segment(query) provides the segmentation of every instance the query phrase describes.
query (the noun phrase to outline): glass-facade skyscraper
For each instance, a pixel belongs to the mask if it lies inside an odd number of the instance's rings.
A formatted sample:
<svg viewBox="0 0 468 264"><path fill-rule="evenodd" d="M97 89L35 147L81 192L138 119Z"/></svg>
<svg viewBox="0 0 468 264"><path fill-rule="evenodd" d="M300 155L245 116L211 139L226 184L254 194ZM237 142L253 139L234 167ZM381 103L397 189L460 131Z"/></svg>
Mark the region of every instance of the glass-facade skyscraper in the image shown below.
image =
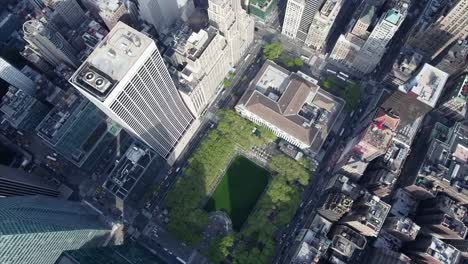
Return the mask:
<svg viewBox="0 0 468 264"><path fill-rule="evenodd" d="M100 222L99 215L83 204L52 198L40 196L24 196L20 197L8 197L0 199L0 263L17 264L47 264L54 263L63 251L101 245L110 233L110 229Z"/></svg>
<svg viewBox="0 0 468 264"><path fill-rule="evenodd" d="M55 264L68 264L72 263L77 264L101 264L105 263L120 264L162 264L167 263L152 253L148 250L136 243L131 243L119 246L113 246L72 250L63 252L62 254Z"/></svg>

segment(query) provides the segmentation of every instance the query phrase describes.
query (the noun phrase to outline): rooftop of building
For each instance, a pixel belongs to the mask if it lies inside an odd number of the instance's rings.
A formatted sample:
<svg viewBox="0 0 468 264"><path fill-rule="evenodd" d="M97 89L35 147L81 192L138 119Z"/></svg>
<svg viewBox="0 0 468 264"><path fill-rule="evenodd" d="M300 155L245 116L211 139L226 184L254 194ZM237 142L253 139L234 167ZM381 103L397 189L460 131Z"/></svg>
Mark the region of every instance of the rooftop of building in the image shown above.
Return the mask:
<svg viewBox="0 0 468 264"><path fill-rule="evenodd" d="M116 163L114 167L108 176L103 186L108 191L120 199L125 200L136 185L141 177L142 177L150 165L158 156L153 150L138 143L134 143L129 147L125 153Z"/></svg>
<svg viewBox="0 0 468 264"><path fill-rule="evenodd" d="M360 250L364 249L367 243L366 238L362 235L355 231L351 228L344 225L338 225L333 232L331 248L336 251L342 255L346 257L351 257L356 249Z"/></svg>
<svg viewBox="0 0 468 264"><path fill-rule="evenodd" d="M388 91L384 91L381 107L385 109L391 109L399 117L400 121L396 133L395 139L409 147L411 144L419 129L424 117L432 108L428 105L422 102L415 97L399 90L392 92Z"/></svg>
<svg viewBox="0 0 468 264"><path fill-rule="evenodd" d="M70 82L84 89L98 98L104 100L118 82L125 76L141 57L141 56L153 42L151 38L125 24L122 22L118 22L94 50L74 74L70 80Z"/></svg>
<svg viewBox="0 0 468 264"><path fill-rule="evenodd" d="M332 223L319 215L316 215L311 224L309 228L301 231L298 237L298 240L301 241L293 259L292 263L312 263L317 262L320 258L327 250L331 242L327 237L327 235L330 230Z"/></svg>
<svg viewBox="0 0 468 264"><path fill-rule="evenodd" d="M340 98L334 96L320 88L316 83L311 82L311 78L300 73L292 73L272 62L267 60L251 84L240 100L237 106L241 106L276 127L314 149L319 150L329 133L331 128L344 106L344 101Z"/></svg>
<svg viewBox="0 0 468 264"><path fill-rule="evenodd" d="M389 144L398 126L399 122L399 117L392 114L381 109L374 118L372 123L368 128L362 140L364 142L384 151L389 147Z"/></svg>
<svg viewBox="0 0 468 264"><path fill-rule="evenodd" d="M420 54L414 51L404 51L399 54L392 67L392 74L397 78L398 78L401 84L409 80L413 74L423 61L423 55Z"/></svg>
<svg viewBox="0 0 468 264"><path fill-rule="evenodd" d="M455 97L456 97L463 101L462 102L466 104L468 101L468 74L464 74L461 78L461 80L458 85L459 85L455 92L456 93Z"/></svg>
<svg viewBox="0 0 468 264"><path fill-rule="evenodd" d="M376 7L375 6L371 4L367 4L365 8L364 7L362 14L361 12L361 17L358 19L362 22L370 25L374 16L375 16L376 11Z"/></svg>
<svg viewBox="0 0 468 264"><path fill-rule="evenodd" d="M460 251L453 246L438 239L432 236L431 241L431 242L426 251L426 253L442 263L447 264L456 264L458 261L460 253Z"/></svg>
<svg viewBox="0 0 468 264"><path fill-rule="evenodd" d="M426 200L420 203L420 207L424 208L433 209L438 209L443 211L461 221L463 221L468 215L468 208L460 203L454 199L440 192L436 197L432 199Z"/></svg>
<svg viewBox="0 0 468 264"><path fill-rule="evenodd" d="M396 231L405 235L413 239L413 240L417 238L416 237L420 230L420 226L413 222L413 220L407 217L400 217L390 216L392 217L387 217L384 224L385 228L391 230Z"/></svg>
<svg viewBox="0 0 468 264"><path fill-rule="evenodd" d="M390 9L385 15L385 17L384 19L388 22L394 25L398 25L400 23L403 16L398 10L394 9Z"/></svg>
<svg viewBox="0 0 468 264"><path fill-rule="evenodd" d="M449 215L445 214L444 213L442 217L441 215L441 220L440 225L441 225L455 232L463 239L465 238L468 231L468 229L466 225L461 221Z"/></svg>
<svg viewBox="0 0 468 264"><path fill-rule="evenodd" d="M391 172L396 174L397 175L399 174L403 166L404 162L408 156L410 152L410 148L405 145L400 143L400 142L393 140L390 146L384 156L384 162L386 166Z"/></svg>
<svg viewBox="0 0 468 264"><path fill-rule="evenodd" d="M423 66L416 76L410 79L407 83L399 86L399 90L408 94L409 96L417 98L421 102L433 108L436 104L448 79L449 75L433 66L426 63Z"/></svg>
<svg viewBox="0 0 468 264"><path fill-rule="evenodd" d="M381 155L386 152L390 145L397 129L399 122L399 117L391 112L380 108L376 113L371 123L364 132L352 149L353 156L355 156L357 160L362 160L366 163L376 158L376 154Z"/></svg>
<svg viewBox="0 0 468 264"><path fill-rule="evenodd" d="M418 174L422 176L430 176L440 178L451 183L451 185L458 189L466 190L468 186L466 182L465 177L468 173L468 128L467 124L461 123L457 123L454 127L450 129L449 133L446 137L447 141L442 141L438 139L433 139L431 143L422 166L421 166Z"/></svg>
<svg viewBox="0 0 468 264"><path fill-rule="evenodd" d="M392 202L391 213L396 216L403 217L407 217L413 214L416 210L418 203L408 192L403 189L399 188L400 189L397 189L393 197L392 198Z"/></svg>
<svg viewBox="0 0 468 264"><path fill-rule="evenodd" d="M49 143L49 144L54 145L62 138L63 134L74 122L78 115L82 110L89 102L75 93L69 92L62 99L50 112L37 128L39 136Z"/></svg>
<svg viewBox="0 0 468 264"><path fill-rule="evenodd" d="M181 30L177 31L172 37L171 47L179 53L194 61L200 57L216 36L218 34L218 30L214 27L210 26L197 32L192 31L187 25L184 25Z"/></svg>
<svg viewBox="0 0 468 264"><path fill-rule="evenodd" d="M121 0L94 0L95 4L99 7L100 12L102 15L106 15L111 16L123 3L123 1Z"/></svg>
<svg viewBox="0 0 468 264"><path fill-rule="evenodd" d="M330 180L328 184L325 188L326 191L330 190L331 191L337 191L341 192L346 195L354 198L355 199L360 195L362 188L358 185L357 184L352 182L349 178L343 175L337 174L336 173Z"/></svg>
<svg viewBox="0 0 468 264"><path fill-rule="evenodd" d="M26 118L29 113L29 111L33 105L37 100L33 97L27 94L22 90L12 86L9 86L8 92L3 96L0 105L0 110L4 115L12 124L13 126L18 125Z"/></svg>
<svg viewBox="0 0 468 264"><path fill-rule="evenodd" d="M357 203L359 212L357 212L363 216L362 220L366 222L366 225L377 231L380 230L389 212L391 207L390 205L382 201L379 197L374 195L369 194L362 197L360 201Z"/></svg>

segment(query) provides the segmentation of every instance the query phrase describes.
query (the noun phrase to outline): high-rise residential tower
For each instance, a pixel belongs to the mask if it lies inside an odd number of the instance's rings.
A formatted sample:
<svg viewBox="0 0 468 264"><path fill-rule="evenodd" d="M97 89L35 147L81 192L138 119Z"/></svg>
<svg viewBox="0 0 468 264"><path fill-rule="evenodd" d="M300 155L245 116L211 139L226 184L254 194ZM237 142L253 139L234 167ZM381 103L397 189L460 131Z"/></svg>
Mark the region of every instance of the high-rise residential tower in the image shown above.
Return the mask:
<svg viewBox="0 0 468 264"><path fill-rule="evenodd" d="M71 202L54 198L38 196L24 196L20 197L9 197L0 199L0 263L19 264L31 263L38 264L47 264L54 263L63 251L76 249L86 246L100 246L108 236L110 231L99 219L99 215L86 206L76 202Z"/></svg>
<svg viewBox="0 0 468 264"><path fill-rule="evenodd" d="M33 80L32 80L27 76L8 62L2 58L0 58L0 78L7 82L11 85L17 88L22 89L25 93L30 94L34 94L35 89L35 85Z"/></svg>
<svg viewBox="0 0 468 264"><path fill-rule="evenodd" d="M23 26L24 38L28 43L28 47L49 63L55 66L65 63L72 67L76 67L79 65L79 61L76 57L77 52L66 40L60 33L50 29L46 24L38 20L30 20L25 22Z"/></svg>
<svg viewBox="0 0 468 264"><path fill-rule="evenodd" d="M70 79L71 83L86 97L111 118L132 134L150 146L170 163L173 163L183 150L199 125L199 120L195 119L182 100L153 40L145 35L121 22L119 22L104 39L79 68Z"/></svg>
<svg viewBox="0 0 468 264"><path fill-rule="evenodd" d="M412 36L409 40L409 44L413 47L419 50L429 57L434 58L453 42L459 39L465 39L468 35L468 0L440 1L433 0L428 2L426 9L421 17L419 22L415 25Z"/></svg>

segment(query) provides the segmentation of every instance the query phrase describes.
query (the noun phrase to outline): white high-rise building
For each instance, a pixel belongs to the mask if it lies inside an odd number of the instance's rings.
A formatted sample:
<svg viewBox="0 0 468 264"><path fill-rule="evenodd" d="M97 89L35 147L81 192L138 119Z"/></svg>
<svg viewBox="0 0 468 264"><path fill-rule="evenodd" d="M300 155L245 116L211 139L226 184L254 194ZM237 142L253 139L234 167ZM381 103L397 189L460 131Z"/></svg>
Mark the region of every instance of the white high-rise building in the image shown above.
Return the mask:
<svg viewBox="0 0 468 264"><path fill-rule="evenodd" d="M186 22L194 11L194 7L193 0L138 0L139 12L141 19L142 19L155 27L158 32L166 32L172 24L176 22L179 18Z"/></svg>
<svg viewBox="0 0 468 264"><path fill-rule="evenodd" d="M21 89L26 93L32 95L35 91L35 86L34 81L27 76L8 62L1 58L0 59L0 78L7 82L11 85L17 88Z"/></svg>
<svg viewBox="0 0 468 264"><path fill-rule="evenodd" d="M404 3L397 9L390 9L381 17L374 29L353 61L353 68L359 72L366 74L372 72L376 67L385 53L388 44L399 28L406 16L408 5Z"/></svg>
<svg viewBox="0 0 468 264"><path fill-rule="evenodd" d="M52 65L57 66L62 63L66 63L70 66L75 67L79 66L79 61L76 57L77 52L64 38L61 34L48 28L46 24L38 20L30 20L25 22L23 26L24 38L28 43L28 47L36 53L42 58Z"/></svg>
<svg viewBox="0 0 468 264"><path fill-rule="evenodd" d="M329 35L333 27L336 18L340 11L343 4L343 0L327 0L322 6L319 12L317 12L313 21L310 27L307 38L305 42L306 45L313 48L317 50L322 50L326 44Z"/></svg>
<svg viewBox="0 0 468 264"><path fill-rule="evenodd" d="M86 19L85 13L81 7L76 0L46 0L45 2L47 6L51 7L54 11L58 13L71 29L76 29L81 26L81 25Z"/></svg>
<svg viewBox="0 0 468 264"><path fill-rule="evenodd" d="M228 46L225 38L212 26L207 27L209 28L188 35L186 31L182 31L176 35L173 48L175 51L170 59L176 64L185 66L179 73L179 77L180 87L178 87L182 97L195 116L200 115L216 94L221 86L230 69L230 61L225 58L230 55L229 53Z"/></svg>
<svg viewBox="0 0 468 264"><path fill-rule="evenodd" d="M301 20L302 14L304 12L305 4L305 0L289 0L287 4L284 20L282 28L282 34L285 35L290 38L295 39L298 31Z"/></svg>
<svg viewBox="0 0 468 264"><path fill-rule="evenodd" d="M297 41L301 43L305 43L312 23L316 14L324 0L288 0L284 21L283 23L282 34Z"/></svg>
<svg viewBox="0 0 468 264"><path fill-rule="evenodd" d="M171 164L177 159L201 123L190 112L182 100L178 92L154 41L145 35L119 21L110 32L79 68L70 79L71 83L86 97L111 118L132 134L137 137L151 147Z"/></svg>
<svg viewBox="0 0 468 264"><path fill-rule="evenodd" d="M248 47L253 43L254 33L254 19L247 14L241 7L240 1L236 0L209 0L208 16L211 24L217 28L225 37L229 47L230 54L231 66L235 66L246 52Z"/></svg>

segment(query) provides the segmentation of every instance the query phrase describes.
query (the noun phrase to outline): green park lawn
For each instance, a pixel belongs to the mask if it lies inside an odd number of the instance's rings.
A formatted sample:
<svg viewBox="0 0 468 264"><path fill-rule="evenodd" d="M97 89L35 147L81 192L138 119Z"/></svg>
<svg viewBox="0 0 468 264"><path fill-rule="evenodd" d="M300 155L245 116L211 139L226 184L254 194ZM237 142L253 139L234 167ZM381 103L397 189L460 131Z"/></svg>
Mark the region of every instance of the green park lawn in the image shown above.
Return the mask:
<svg viewBox="0 0 468 264"><path fill-rule="evenodd" d="M268 183L269 177L269 172L243 156L237 156L232 162L213 194L208 201L205 208L208 212L215 211L224 211L230 216L234 230L239 231L245 221L261 195Z"/></svg>

